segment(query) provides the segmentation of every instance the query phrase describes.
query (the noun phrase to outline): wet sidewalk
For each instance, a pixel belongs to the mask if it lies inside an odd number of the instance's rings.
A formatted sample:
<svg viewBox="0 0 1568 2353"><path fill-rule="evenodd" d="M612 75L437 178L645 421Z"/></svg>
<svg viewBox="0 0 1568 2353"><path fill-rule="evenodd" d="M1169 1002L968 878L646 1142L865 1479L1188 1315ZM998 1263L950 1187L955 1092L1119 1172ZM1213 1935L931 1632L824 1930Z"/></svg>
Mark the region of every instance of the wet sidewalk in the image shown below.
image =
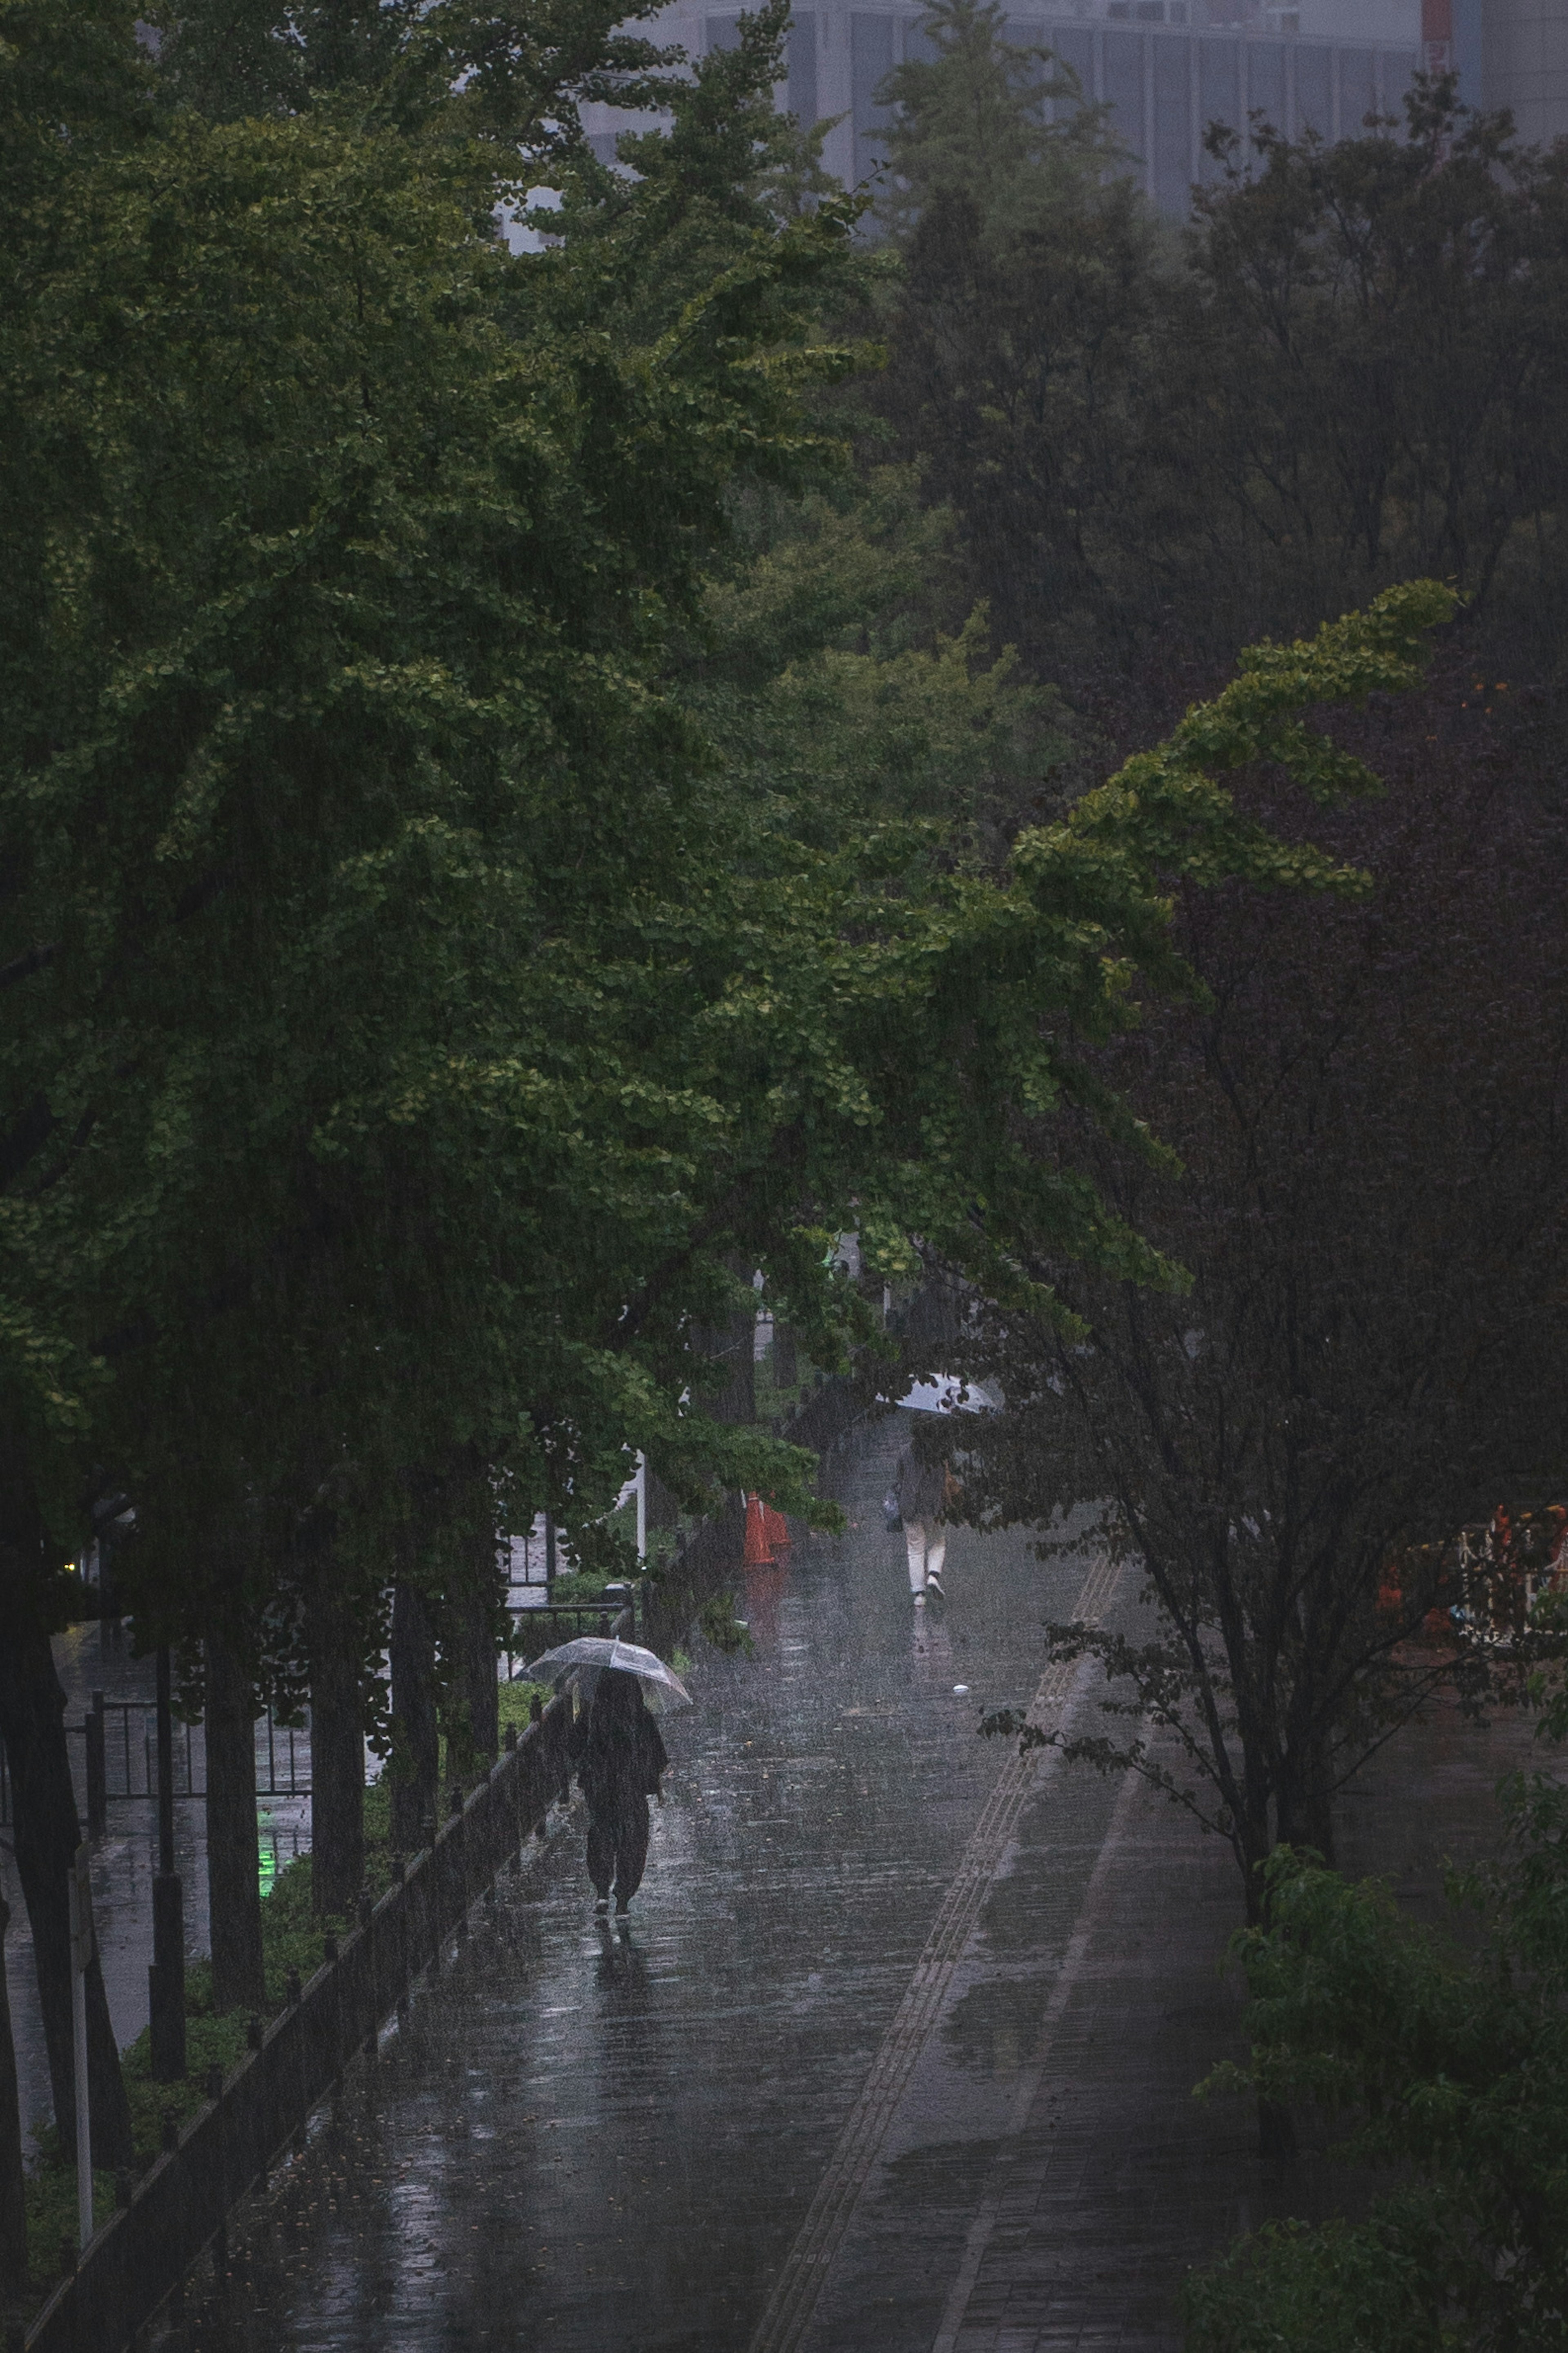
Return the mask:
<svg viewBox="0 0 1568 2353"><path fill-rule="evenodd" d="M870 1433L844 1475L853 1528L746 1582L757 1661L699 1660L692 1709L665 1720L673 1765L628 1937L594 1921L577 1810L505 1882L370 2063L353 2072L276 2193L235 2237L222 2306L201 2314L192 2344L211 2353L415 2353L490 2345L539 2353L1011 2353L1060 2346L1175 2347L1174 2290L1184 2268L1301 2190L1253 2157L1250 2118L1230 2104L1194 2105L1191 2084L1237 2042L1237 1996L1215 1967L1237 1913L1230 1853L1144 1789L1042 1758L1020 1776L1006 1747L974 1736L982 1708L1030 1703L1042 1676L1041 1623L1083 1603L1125 1624L1134 1602L1084 1555L1039 1565L1023 1535L953 1535L945 1606L917 1616L877 1504L902 1433L895 1421ZM1412 1820L1406 1765L1367 1801L1350 1845L1419 1848L1428 1890L1448 1822L1476 1819L1502 1757L1468 1732L1449 1741L1428 1810ZM1087 1675L1055 1673L1038 1702L1061 1715L1093 1707Z"/></svg>
<svg viewBox="0 0 1568 2353"><path fill-rule="evenodd" d="M435 1983L422 1989L375 2066L349 2080L217 2342L253 2349L446 2347L736 2348L745 2345L1008 1755L975 1735L983 1707L1026 1703L1039 1678L1042 1622L1072 1608L1087 1571L1082 1559L1040 1567L1023 1535L952 1537L945 1606L911 1609L900 1539L884 1534L877 1506L904 1431L892 1419L874 1432L850 1465L846 1500L857 1525L841 1540L798 1539L789 1565L749 1575L740 1603L758 1646L755 1662L702 1655L694 1676L695 1706L664 1721L673 1765L628 1942L596 1928L582 1857L582 1813L499 1891L494 1915Z"/></svg>

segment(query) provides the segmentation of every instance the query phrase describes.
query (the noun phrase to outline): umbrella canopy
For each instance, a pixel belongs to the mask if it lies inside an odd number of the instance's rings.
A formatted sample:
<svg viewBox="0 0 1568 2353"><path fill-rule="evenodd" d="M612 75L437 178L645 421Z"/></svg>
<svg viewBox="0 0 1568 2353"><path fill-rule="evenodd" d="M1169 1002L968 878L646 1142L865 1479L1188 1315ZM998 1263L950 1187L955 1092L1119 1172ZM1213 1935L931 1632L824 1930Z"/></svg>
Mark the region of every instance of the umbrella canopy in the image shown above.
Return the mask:
<svg viewBox="0 0 1568 2353"><path fill-rule="evenodd" d="M610 1667L636 1675L647 1687L644 1697L658 1711L690 1704L689 1694L674 1672L649 1650L614 1637L579 1637L555 1647L532 1661L525 1671L531 1680L561 1680L574 1672L587 1689L602 1671Z"/></svg>
<svg viewBox="0 0 1568 2353"><path fill-rule="evenodd" d="M900 1408L919 1411L946 1413L956 1411L979 1412L998 1410L998 1402L979 1383L952 1375L936 1374L931 1380L916 1382L897 1402Z"/></svg>

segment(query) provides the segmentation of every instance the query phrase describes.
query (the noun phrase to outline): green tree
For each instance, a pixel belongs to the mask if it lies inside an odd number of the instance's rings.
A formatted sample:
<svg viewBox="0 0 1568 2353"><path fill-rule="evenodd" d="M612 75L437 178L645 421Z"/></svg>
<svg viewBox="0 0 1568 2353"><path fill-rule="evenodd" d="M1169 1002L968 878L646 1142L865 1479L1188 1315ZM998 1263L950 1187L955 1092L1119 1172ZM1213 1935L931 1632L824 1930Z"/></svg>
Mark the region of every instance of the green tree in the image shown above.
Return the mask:
<svg viewBox="0 0 1568 2353"><path fill-rule="evenodd" d="M976 607L949 634L942 626L954 585L951 517L921 504L918 480L908 470L889 468L790 503L785 522L768 512L749 561L709 586L682 689L723 752L734 793L775 803L793 827L809 827L823 845L879 819L918 819L941 827L945 855L1000 872L1017 831L1059 811L1087 769L1086 742L1058 694L1029 683L1013 648L993 649L985 607Z"/></svg>
<svg viewBox="0 0 1568 2353"><path fill-rule="evenodd" d="M801 392L849 363L814 343L813 318L845 265L849 211L725 213L718 272L679 245L680 301L637 321L636 289L689 216L677 174L605 186L602 232L513 257L492 230L517 150L442 66L408 98L417 36L374 92L348 79L262 115L208 121L194 103L142 109L147 67L125 13L115 54L125 90L91 138L38 133L54 183L0 256L0 1719L37 1862L27 1886L63 2116L62 1969L48 1966L76 1827L47 1643L70 1599L54 1566L108 1489L133 1498L138 1532L123 1570L144 1636L238 1643L238 1672L283 1685L321 1662L346 1669L339 1718L363 1704L389 1564L456 1609L482 1597L488 1502L526 1522L542 1504L587 1537L637 1446L679 1493L757 1483L805 1501L806 1459L708 1412L694 1332L723 1324L757 1266L820 1362L867 1320L821 1265L855 1198L866 1230L925 1236L993 1291L1015 1290L1024 1233L1140 1273L1161 1270L1124 1223L1017 1140L1079 1089L1068 1042L1126 1024L1131 969L1171 983L1166 875L1331 882L1334 862L1272 840L1206 776L1202 737L1016 839L1005 867L927 812L882 807L895 757L868 754L867 813L833 827L800 771L767 800L737 792L720 742L672 681L730 537L740 480L788 487L818 460ZM1321 759L1288 715L1320 695L1404 681L1443 596L1414 591L1249 681L1247 724L1314 774ZM1008 684L970 654L937 657L943 693L1009 744ZM100 2000L95 2098L113 2147L114 2056ZM216 1556L235 1530L246 1558L231 1578ZM334 1866L353 1873L352 1803Z"/></svg>
<svg viewBox="0 0 1568 2353"><path fill-rule="evenodd" d="M280 1518L284 1619L324 1527L364 1567L416 1473L472 1481L476 1455L592 1510L644 1398L616 1329L646 1269L683 1248L688 1209L669 1178L709 1137L710 1105L678 1057L639 1059L667 898L723 872L706 845L700 745L656 683L665 611L687 597L736 463L786 457L795 392L753 356L787 326L843 237L830 217L762 241L655 346L612 351L571 256L510 260L489 233L495 157L438 121L431 137L330 111L212 127L183 111L150 131L130 12L119 21L121 98L13 150L26 195L0 288L0 394L7 415L5 859L5 1625L1 1702L60 2116L71 2117L63 1967L64 1866L77 1834L47 1638L69 1601L53 1567L105 1481L134 1493L140 1534L127 1570L148 1634L204 1631L191 1541L260 1504ZM108 2014L93 1981L98 2152L125 2154ZM657 1346L683 1355L676 1301ZM40 106L58 107L60 73L39 71Z"/></svg>
<svg viewBox="0 0 1568 2353"><path fill-rule="evenodd" d="M1412 575L1453 577L1468 596L1476 641L1510 649L1508 669L1549 673L1559 657L1563 592L1562 450L1553 408L1568 332L1563 226L1568 147L1525 148L1505 117L1470 115L1448 81L1420 81L1404 115L1329 145L1313 132L1294 142L1266 124L1213 129L1218 176L1200 191L1184 240L1152 219L1096 110L1045 52L1009 44L999 7L946 0L923 19L935 53L889 76L889 182L878 204L896 259L872 310L889 347L887 374L853 403L865 417L866 452L920 466L926 497L953 511L971 600L981 596L1034 673L1063 679L1079 700L1127 700L1128 681L1106 679L1108 648L1121 666L1161 645L1213 675L1260 628L1292 635ZM1156 708L1180 705L1190 686L1152 680Z"/></svg>
<svg viewBox="0 0 1568 2353"><path fill-rule="evenodd" d="M594 100L633 110L658 104L670 95L672 53L619 28L656 13L651 4L616 10L601 0L539 0L533 5L472 5L472 0L314 0L284 8L275 0L167 0L145 13L156 34L159 102L213 122L295 115L323 100L353 94L382 122L410 130L437 121L492 142L498 178L508 186L549 177L549 168L588 154L580 108Z"/></svg>
<svg viewBox="0 0 1568 2353"><path fill-rule="evenodd" d="M896 111L888 135L889 186L879 208L895 240L900 268L887 304L888 369L868 403L895 435L899 455L921 465L927 496L953 509L973 595L988 598L1000 637L1019 646L1036 669L1070 649L1080 659L1084 629L1119 628L1145 612L1152 589L1144 454L1155 367L1157 235L1104 118L1047 51L1009 44L995 0L941 0L921 21L937 55L896 68L886 87Z"/></svg>
<svg viewBox="0 0 1568 2353"><path fill-rule="evenodd" d="M1248 1919L1261 1916L1266 1858L1279 1841L1332 1854L1334 1802L1358 1767L1440 1683L1481 1683L1483 1655L1420 1638L1428 1611L1447 1604L1445 1539L1505 1495L1560 1475L1562 1346L1542 1305L1561 1286L1563 994L1552 876L1561 871L1560 824L1533 802L1529 780L1429 741L1441 706L1423 698L1403 720L1371 722L1390 791L1326 817L1264 769L1246 780L1245 803L1283 837L1314 839L1364 871L1365 890L1326 905L1236 890L1181 895L1175 934L1197 983L1192 997L1096 1061L1097 1075L1179 1160L1141 1164L1084 1136L1085 1166L1122 1215L1184 1275L1159 1293L1044 1261L1075 1323L1011 1313L990 1319L976 1356L999 1372L1009 1411L976 1427L966 1496L981 1516L1047 1525L1057 1509L1100 1503L1107 1535L1139 1564L1159 1619L1152 1637L1053 1629L1060 1654L1093 1653L1121 1683L1110 1704L1137 1728L1075 1742L1073 1751L1111 1769L1134 1765L1232 1845Z"/></svg>
<svg viewBox="0 0 1568 2353"><path fill-rule="evenodd" d="M1545 2353L1568 2329L1568 2184L1562 2158L1568 2118L1567 1946L1568 1789L1555 1775L1515 1776L1505 1788L1505 1841L1497 1866L1449 1881L1454 1915L1447 1933L1411 1923L1381 1882L1347 1883L1311 1855L1280 1849L1269 1862L1268 1926L1244 1931L1233 1947L1248 1984L1249 2070L1221 2069L1204 2089L1255 2085L1273 2101L1309 2100L1349 2127L1340 2155L1396 2179L1360 2220L1268 2224L1187 2283L1184 2294L1189 2353L1442 2353L1459 2346L1488 2353Z"/></svg>
<svg viewBox="0 0 1568 2353"><path fill-rule="evenodd" d="M1313 134L1292 143L1266 127L1211 141L1224 174L1197 197L1198 231L1163 336L1168 460L1193 488L1182 530L1190 594L1205 599L1220 642L1259 613L1273 626L1297 627L1416 572L1454 578L1509 651L1510 670L1554 659L1561 637L1564 572L1557 522L1565 487L1555 401L1568 359L1568 143L1545 153L1521 146L1506 116L1476 116L1457 106L1453 80L1418 81L1398 136L1392 122L1327 147Z"/></svg>

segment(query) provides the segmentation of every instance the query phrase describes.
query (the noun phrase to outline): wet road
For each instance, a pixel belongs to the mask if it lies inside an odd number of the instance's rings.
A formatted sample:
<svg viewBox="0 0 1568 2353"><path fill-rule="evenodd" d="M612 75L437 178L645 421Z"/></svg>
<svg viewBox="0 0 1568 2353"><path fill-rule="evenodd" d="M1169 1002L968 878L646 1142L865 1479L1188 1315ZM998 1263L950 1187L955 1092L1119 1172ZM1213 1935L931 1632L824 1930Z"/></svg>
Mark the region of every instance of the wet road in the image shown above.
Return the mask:
<svg viewBox="0 0 1568 2353"><path fill-rule="evenodd" d="M1041 1676L1041 1622L1069 1613L1085 1579L1083 1556L1040 1566L1024 1536L953 1534L945 1606L911 1609L900 1539L883 1534L878 1504L902 1434L899 1417L868 1434L842 1477L853 1527L841 1540L799 1538L789 1566L749 1574L741 1604L757 1644L756 1661L698 1660L692 1709L665 1720L672 1766L628 1939L596 1926L583 1863L580 1810L500 1890L492 1911L415 2000L377 2062L351 2076L237 2271L224 2316L202 2322L199 2343L231 2353L398 2353L492 2345L563 2353L733 2353L747 2344L1007 1756L974 1732L983 1707L1026 1702Z"/></svg>

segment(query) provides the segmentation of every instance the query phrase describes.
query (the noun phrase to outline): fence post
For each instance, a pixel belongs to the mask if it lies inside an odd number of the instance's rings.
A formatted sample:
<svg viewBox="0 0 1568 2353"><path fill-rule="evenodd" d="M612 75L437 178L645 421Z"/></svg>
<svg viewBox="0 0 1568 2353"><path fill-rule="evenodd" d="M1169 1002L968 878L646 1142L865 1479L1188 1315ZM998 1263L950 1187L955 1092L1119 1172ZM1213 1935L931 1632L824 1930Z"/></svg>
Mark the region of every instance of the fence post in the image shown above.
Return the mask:
<svg viewBox="0 0 1568 2353"><path fill-rule="evenodd" d="M468 1932L467 1915L469 1903L468 1835L464 1792L460 1784L453 1783L449 1794L449 1820L444 1842L450 1862L454 1889L454 1929L459 1943Z"/></svg>
<svg viewBox="0 0 1568 2353"><path fill-rule="evenodd" d="M102 1837L107 1831L107 1784L105 1735L105 1702L102 1691L93 1692L91 1710L84 1719L88 1830L89 1837Z"/></svg>

